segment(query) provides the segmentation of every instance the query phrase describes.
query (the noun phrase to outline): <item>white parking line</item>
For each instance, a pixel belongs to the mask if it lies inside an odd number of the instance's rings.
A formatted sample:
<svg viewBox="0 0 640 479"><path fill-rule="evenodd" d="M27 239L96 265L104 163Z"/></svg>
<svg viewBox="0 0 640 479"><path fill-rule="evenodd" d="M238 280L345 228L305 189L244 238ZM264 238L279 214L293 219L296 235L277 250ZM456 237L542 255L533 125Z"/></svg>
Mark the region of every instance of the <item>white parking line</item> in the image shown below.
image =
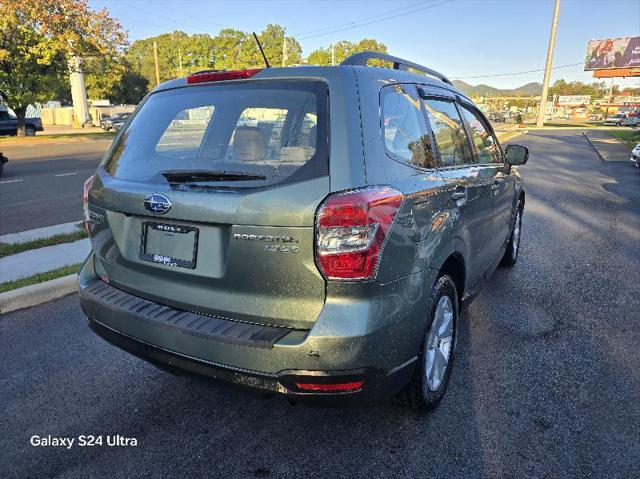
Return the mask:
<svg viewBox="0 0 640 479"><path fill-rule="evenodd" d="M77 172L72 172L70 173L56 174L53 176L57 177L70 176L77 175Z"/></svg>
<svg viewBox="0 0 640 479"><path fill-rule="evenodd" d="M25 180L21 179L16 179L12 180L8 180L0 181L0 184L11 183L23 182Z"/></svg>

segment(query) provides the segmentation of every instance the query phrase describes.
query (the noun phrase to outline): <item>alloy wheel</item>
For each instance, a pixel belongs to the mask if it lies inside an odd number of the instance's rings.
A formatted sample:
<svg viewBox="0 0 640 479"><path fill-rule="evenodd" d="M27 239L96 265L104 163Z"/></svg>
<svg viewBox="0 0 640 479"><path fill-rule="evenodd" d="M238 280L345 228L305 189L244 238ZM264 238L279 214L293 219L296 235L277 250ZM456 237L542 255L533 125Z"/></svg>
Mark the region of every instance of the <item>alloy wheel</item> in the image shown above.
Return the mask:
<svg viewBox="0 0 640 479"><path fill-rule="evenodd" d="M453 346L453 335L454 313L453 305L449 296L442 296L437 304L433 322L427 338L425 372L427 388L432 391L438 390L446 374L451 355L451 351Z"/></svg>

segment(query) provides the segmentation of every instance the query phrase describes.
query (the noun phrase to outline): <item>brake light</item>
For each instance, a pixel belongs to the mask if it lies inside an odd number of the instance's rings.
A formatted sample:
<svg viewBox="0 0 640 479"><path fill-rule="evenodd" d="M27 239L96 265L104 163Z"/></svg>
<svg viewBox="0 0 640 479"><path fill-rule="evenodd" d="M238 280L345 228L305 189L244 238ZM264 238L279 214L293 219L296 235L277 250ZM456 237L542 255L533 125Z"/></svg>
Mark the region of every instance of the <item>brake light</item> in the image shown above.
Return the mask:
<svg viewBox="0 0 640 479"><path fill-rule="evenodd" d="M328 279L372 279L375 275L386 237L403 199L402 193L390 187L373 187L332 195L319 207L316 217L316 253L317 263L324 276Z"/></svg>
<svg viewBox="0 0 640 479"><path fill-rule="evenodd" d="M231 71L209 72L193 73L195 74L188 75L186 79L188 84L207 82L220 81L249 78L261 71L261 69L250 69L246 70L235 70Z"/></svg>
<svg viewBox="0 0 640 479"><path fill-rule="evenodd" d="M302 390L308 391L321 392L348 392L346 391L354 392L359 390L363 388L364 381L354 381L356 382L338 383L294 383L296 387Z"/></svg>
<svg viewBox="0 0 640 479"><path fill-rule="evenodd" d="M86 231L90 234L89 210L88 201L89 191L94 181L95 177L96 176L92 175L84 182L83 189L83 200L84 222Z"/></svg>

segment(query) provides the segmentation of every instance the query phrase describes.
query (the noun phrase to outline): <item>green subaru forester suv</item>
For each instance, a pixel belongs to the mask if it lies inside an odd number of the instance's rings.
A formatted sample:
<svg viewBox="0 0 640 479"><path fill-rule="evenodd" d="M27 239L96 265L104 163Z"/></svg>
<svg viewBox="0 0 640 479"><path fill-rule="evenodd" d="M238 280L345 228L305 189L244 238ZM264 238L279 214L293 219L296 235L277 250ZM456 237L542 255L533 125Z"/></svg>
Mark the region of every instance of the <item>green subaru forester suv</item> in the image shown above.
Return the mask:
<svg viewBox="0 0 640 479"><path fill-rule="evenodd" d="M93 249L79 273L80 299L90 327L105 340L166 370L209 377L284 396L295 402L347 402L399 397L418 411L434 407L443 397L451 372L462 301L480 287L499 263L509 267L517 261L525 194L518 168L529 158L527 148L513 144L503 151L488 121L473 103L442 74L399 58L363 51L334 67L298 67L232 71L205 71L159 85L143 101L118 134L96 172L85 184L84 207ZM390 68L367 66L372 58Z"/></svg>

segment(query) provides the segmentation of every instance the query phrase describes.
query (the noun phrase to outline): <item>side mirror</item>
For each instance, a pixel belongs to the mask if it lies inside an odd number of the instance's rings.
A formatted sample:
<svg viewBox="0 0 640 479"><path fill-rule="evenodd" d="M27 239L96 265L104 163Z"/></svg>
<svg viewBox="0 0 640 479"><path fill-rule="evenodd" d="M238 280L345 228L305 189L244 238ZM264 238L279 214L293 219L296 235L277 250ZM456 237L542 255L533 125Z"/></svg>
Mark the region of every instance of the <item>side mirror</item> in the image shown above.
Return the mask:
<svg viewBox="0 0 640 479"><path fill-rule="evenodd" d="M523 165L527 163L529 155L528 147L521 145L517 145L513 144L507 146L505 150L506 159L507 165L514 166Z"/></svg>

